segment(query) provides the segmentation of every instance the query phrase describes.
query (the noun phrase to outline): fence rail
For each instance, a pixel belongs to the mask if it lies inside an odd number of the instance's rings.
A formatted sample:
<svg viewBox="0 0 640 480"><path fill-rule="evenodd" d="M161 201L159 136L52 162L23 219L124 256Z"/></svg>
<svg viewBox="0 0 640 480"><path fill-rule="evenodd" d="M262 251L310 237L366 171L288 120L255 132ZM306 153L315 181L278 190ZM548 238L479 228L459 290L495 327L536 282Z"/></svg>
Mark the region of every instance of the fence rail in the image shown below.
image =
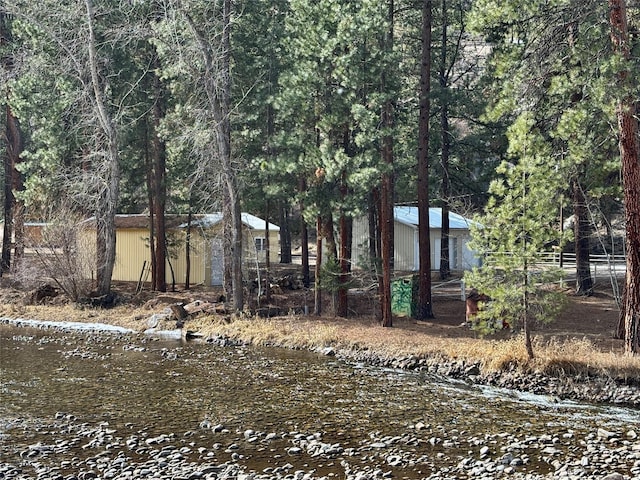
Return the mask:
<svg viewBox="0 0 640 480"><path fill-rule="evenodd" d="M540 252L539 255L540 260L536 263L541 265L568 266L575 266L576 260L576 253L545 252ZM590 254L589 259L591 264L608 265L622 265L626 264L626 257L623 255L601 254Z"/></svg>
<svg viewBox="0 0 640 480"><path fill-rule="evenodd" d="M537 266L560 266L568 268L575 267L576 261L576 253L545 252L538 252L535 264ZM595 265L612 267L623 267L626 263L626 258L624 255L598 254L590 254L589 259L590 263L595 266ZM500 254L507 257L513 254L509 252L507 252Z"/></svg>

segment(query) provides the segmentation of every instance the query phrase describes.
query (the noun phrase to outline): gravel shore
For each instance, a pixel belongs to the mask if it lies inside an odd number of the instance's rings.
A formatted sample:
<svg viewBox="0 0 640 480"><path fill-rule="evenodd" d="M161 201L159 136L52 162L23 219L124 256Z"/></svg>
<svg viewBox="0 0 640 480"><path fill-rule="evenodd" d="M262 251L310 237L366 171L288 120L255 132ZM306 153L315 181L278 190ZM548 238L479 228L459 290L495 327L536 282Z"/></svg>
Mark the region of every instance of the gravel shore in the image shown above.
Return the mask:
<svg viewBox="0 0 640 480"><path fill-rule="evenodd" d="M524 426L520 433L507 432L471 434L452 425L432 425L418 422L390 436L373 431L356 448L327 440L323 431L254 431L249 427L230 430L226 425L201 421L198 431L153 433L134 425L118 430L107 422L87 423L61 411L51 419L30 420L22 418L9 419L0 429L0 479L32 480L155 479L227 479L250 480L273 479L300 480L344 478L350 480L376 480L388 478L454 479L463 478L485 479L506 478L535 480L544 478L617 480L640 478L640 427L633 424L617 429L598 428L586 433L577 433L568 425L551 425L546 434L531 435ZM317 351L323 355L385 368L428 372L458 379L464 382L499 386L549 395L551 399L569 398L633 406L640 404L640 394L636 387L601 378L562 378L506 372L483 374L478 365L414 358L384 359L371 352L325 348ZM250 452L269 452L270 465L256 470ZM217 337L206 339L209 343L230 347L245 343ZM32 443L14 440L11 432L17 432L24 439L38 439ZM69 327L44 323L39 327L57 330ZM120 331L106 329L104 335L127 335ZM1 320L12 325L21 325L21 321ZM37 326L30 322L22 326Z"/></svg>
<svg viewBox="0 0 640 480"><path fill-rule="evenodd" d="M210 433L211 442L208 447L197 443L194 432L172 433L149 436L144 431L118 432L105 422L92 426L60 411L49 425L13 424L11 428L33 429L50 439L25 446L3 446L3 457L17 460L0 462L0 478L16 480L170 479L174 480L221 479L253 480L270 479L301 480L343 478L350 480L376 480L390 478L422 478L430 480L460 478L488 479L501 478L524 479L594 479L619 480L640 477L640 442L635 431L615 432L600 429L578 439L569 431L559 435L517 436L502 434L468 437L454 429L433 436L429 425L413 424L410 430L394 436L372 437L358 448L344 448L338 443L326 443L321 432L260 432L249 429L237 432L233 441L226 443L215 441L229 438L229 431L222 425L204 422L199 426ZM278 466L265 468L261 471L250 471L242 464L247 448L272 450L273 457L278 459ZM304 457L313 458L316 465L339 466L341 473L324 474L317 468L304 469L294 468L293 461ZM233 460L222 462L216 459L224 454L230 455Z"/></svg>

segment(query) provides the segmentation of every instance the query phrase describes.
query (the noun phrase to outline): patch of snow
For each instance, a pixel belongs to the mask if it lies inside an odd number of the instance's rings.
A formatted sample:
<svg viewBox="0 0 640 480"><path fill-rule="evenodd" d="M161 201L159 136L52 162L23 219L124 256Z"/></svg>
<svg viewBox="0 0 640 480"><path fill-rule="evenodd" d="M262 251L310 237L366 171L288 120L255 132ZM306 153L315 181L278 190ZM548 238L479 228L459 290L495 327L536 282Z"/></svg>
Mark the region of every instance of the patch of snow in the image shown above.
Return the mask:
<svg viewBox="0 0 640 480"><path fill-rule="evenodd" d="M101 323L68 322L62 321L49 321L33 320L17 318L0 317L0 323L2 323L16 326L27 327L80 331L97 331L111 333L122 333L127 334L136 332L133 330L118 326Z"/></svg>
<svg viewBox="0 0 640 480"><path fill-rule="evenodd" d="M165 330L158 330L151 328L144 331L143 334L164 339L175 339L179 340L182 339L182 335L183 333L181 329Z"/></svg>

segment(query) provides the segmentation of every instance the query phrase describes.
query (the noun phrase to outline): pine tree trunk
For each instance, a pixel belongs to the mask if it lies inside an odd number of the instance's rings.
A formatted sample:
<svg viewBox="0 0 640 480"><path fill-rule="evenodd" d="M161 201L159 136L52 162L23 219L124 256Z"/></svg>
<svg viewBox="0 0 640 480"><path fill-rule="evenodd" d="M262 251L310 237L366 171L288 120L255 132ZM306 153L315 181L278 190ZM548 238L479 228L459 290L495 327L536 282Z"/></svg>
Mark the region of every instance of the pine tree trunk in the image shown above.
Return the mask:
<svg viewBox="0 0 640 480"><path fill-rule="evenodd" d="M616 110L619 133L619 147L622 166L622 178L624 198L626 238L626 275L624 303L624 336L625 352L629 355L636 354L640 347L638 332L638 325L640 313L640 169L637 114L635 102L630 93L630 85L634 82L626 68L618 72L618 87L620 91L620 98ZM614 52L620 54L624 59L629 60L630 54L626 7L624 0L609 0L610 14L611 36Z"/></svg>
<svg viewBox="0 0 640 480"><path fill-rule="evenodd" d="M531 333L531 326L529 320L530 309L529 300L529 276L528 263L525 257L523 267L523 305L522 322L525 339L525 346L529 360L534 359L534 354Z"/></svg>
<svg viewBox="0 0 640 480"><path fill-rule="evenodd" d="M265 211L265 242L264 246L265 254L265 297L267 304L271 301L270 271L271 266L270 257L270 243L269 212L269 202L270 201L266 200ZM258 281L260 281L260 276L258 270Z"/></svg>
<svg viewBox="0 0 640 480"><path fill-rule="evenodd" d="M166 279L166 255L167 249L165 216L166 194L166 146L159 133L160 124L165 115L164 94L163 88L159 78L153 73L153 88L155 96L153 111L152 147L153 159L153 187L154 197L153 206L155 222L155 247L154 251L155 257L153 264L156 268L154 291L165 292L167 288ZM160 68L155 58L156 67Z"/></svg>
<svg viewBox="0 0 640 480"><path fill-rule="evenodd" d="M442 209L441 238L440 261L440 267L439 271L441 280L447 279L451 274L449 240L450 235L449 214L450 187L449 166L449 158L451 138L451 133L449 128L448 105L448 96L444 94L441 109L441 142L442 140L441 161L442 176L441 185ZM446 67L447 63L447 0L442 0L441 6L442 22L442 33L441 56L439 79L441 89L444 93L448 88L447 71Z"/></svg>
<svg viewBox="0 0 640 480"><path fill-rule="evenodd" d="M327 262L332 261L337 261L338 257L334 227L333 216L330 211L322 220L321 236L326 247L325 252L326 252ZM337 301L337 293L334 289L331 293L332 306L335 314L335 308ZM320 265L320 272L322 268L322 262Z"/></svg>
<svg viewBox="0 0 640 480"><path fill-rule="evenodd" d="M304 218L304 204L302 200L300 202L300 229L301 257L303 284L308 289L310 285L310 275L309 252L309 245L308 228L307 223ZM302 195L306 190L306 180L301 176L299 180L299 191Z"/></svg>
<svg viewBox="0 0 640 480"><path fill-rule="evenodd" d="M13 193L12 186L10 181L12 169L10 156L6 154L4 164L4 174L5 178L4 187L4 196L3 209L4 217L1 266L0 273L9 272L11 264L11 258L13 231L13 207L15 200Z"/></svg>
<svg viewBox="0 0 640 480"><path fill-rule="evenodd" d="M322 314L322 295L321 274L321 270L323 259L322 223L322 218L318 215L316 229L317 229L316 250L315 280L314 305L314 315L319 316Z"/></svg>
<svg viewBox="0 0 640 480"><path fill-rule="evenodd" d="M593 294L593 282L590 269L590 225L584 192L578 178L574 178L572 182L574 221L574 236L576 260L576 295L589 296Z"/></svg>
<svg viewBox="0 0 640 480"><path fill-rule="evenodd" d="M368 197L367 221L368 227L368 255L371 264L370 269L371 273L377 276L380 274L379 261L381 257L380 220L380 188L373 188Z"/></svg>
<svg viewBox="0 0 640 480"><path fill-rule="evenodd" d="M19 165L22 161L22 153L24 149L24 140L19 120L13 115L10 108L8 108L7 127L7 135L6 139L8 156L9 156L12 170L10 180L13 193L12 215L13 221L13 233L14 243L13 247L14 255L11 270L15 272L20 266L24 258L25 240L25 208L24 201L19 197L14 194L23 192L25 188L24 183L24 176L19 169Z"/></svg>
<svg viewBox="0 0 640 480"><path fill-rule="evenodd" d="M384 170L381 181L379 206L380 254L381 259L380 296L380 303L382 327L393 327L392 310L391 283L394 249L394 146L392 133L387 133L382 139L381 156ZM385 40L385 50L388 54L393 52L394 24L394 15L395 11L394 0L389 0L387 7L387 12L388 27ZM394 125L394 112L392 99L387 98L382 110L381 122L385 131L390 132ZM381 91L386 92L388 88L388 73L386 67L383 71L381 81Z"/></svg>
<svg viewBox="0 0 640 480"><path fill-rule="evenodd" d="M145 132L145 161L146 175L147 197L149 216L149 224L148 226L149 236L151 283L151 291L155 290L157 284L156 277L157 269L155 265L156 259L155 249L156 247L155 237L156 227L155 229L154 184L153 165L151 149L151 140L148 125L146 125Z"/></svg>
<svg viewBox="0 0 640 480"><path fill-rule="evenodd" d="M334 260L338 258L337 253L337 248L334 229L333 215L329 211L326 216L322 218L322 236L326 242L326 252L328 258L333 258Z"/></svg>
<svg viewBox="0 0 640 480"><path fill-rule="evenodd" d="M430 229L429 224L429 165L428 150L429 146L430 80L431 56L431 0L423 0L422 48L420 90L420 103L418 158L418 205L419 227L419 255L418 294L416 305L416 318L420 320L434 317L432 306L431 287Z"/></svg>
<svg viewBox="0 0 640 480"><path fill-rule="evenodd" d="M340 219L340 254L339 258L340 270L340 287L338 291L338 298L337 315L344 318L348 317L348 284L350 279L351 265L351 251L353 219L343 214Z"/></svg>
<svg viewBox="0 0 640 480"><path fill-rule="evenodd" d="M383 321L384 315L384 283L382 267L383 263L381 256L382 245L381 244L381 238L382 232L380 212L381 206L381 201L380 188L374 187L368 196L367 220L368 230L368 250L367 248L369 263L367 266L370 273L376 278L378 295L380 300L380 310L377 312L376 319Z"/></svg>
<svg viewBox="0 0 640 480"><path fill-rule="evenodd" d="M383 327L393 327L392 308L391 285L391 277L393 250L394 220L392 193L393 189L393 181L390 173L384 173L382 179L379 212L380 210L379 221L381 252L380 298L381 318ZM383 146L383 156L385 155Z"/></svg>
<svg viewBox="0 0 640 480"><path fill-rule="evenodd" d="M290 215L289 208L284 202L280 202L279 208L280 238L280 263L285 264L292 264L292 243L290 223L291 219Z"/></svg>
<svg viewBox="0 0 640 480"><path fill-rule="evenodd" d="M21 265L24 260L25 252L25 206L22 200L17 199L14 208L14 255L12 267L12 271L15 272L19 270ZM16 176L20 179L21 187L17 188L16 191L23 191L24 189L22 179L23 177L21 173L16 171Z"/></svg>
<svg viewBox="0 0 640 480"><path fill-rule="evenodd" d="M23 149L23 137L18 119L13 114L11 108L7 103L6 108L6 128L5 132L6 148L5 164L4 229L2 252L2 271L15 270L21 258L24 254L24 207L22 202L16 198L15 192L24 190L23 176L18 169ZM12 266L12 249L15 253Z"/></svg>
<svg viewBox="0 0 640 480"><path fill-rule="evenodd" d="M18 118L14 115L7 98L5 112L5 138L6 152L4 164L5 181L4 196L4 232L0 264L0 277L4 271L17 270L24 255L24 202L16 197L15 192L20 192L24 190L24 177L17 167L22 160L22 153L24 149L24 139ZM7 47L13 42L12 35L8 22L10 17L0 9L0 46ZM14 70L14 61L12 55L5 53L0 60L4 69L10 72ZM12 246L14 253L13 264L11 257Z"/></svg>

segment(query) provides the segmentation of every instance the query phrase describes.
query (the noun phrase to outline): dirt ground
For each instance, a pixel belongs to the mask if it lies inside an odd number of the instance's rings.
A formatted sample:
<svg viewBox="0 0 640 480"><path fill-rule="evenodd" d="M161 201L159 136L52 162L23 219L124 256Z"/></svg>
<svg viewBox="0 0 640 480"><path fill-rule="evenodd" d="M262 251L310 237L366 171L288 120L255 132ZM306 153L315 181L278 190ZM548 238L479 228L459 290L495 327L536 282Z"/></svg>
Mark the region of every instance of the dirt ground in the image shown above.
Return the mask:
<svg viewBox="0 0 640 480"><path fill-rule="evenodd" d="M572 284L568 278L566 291L568 300L565 308L557 319L545 325L533 325L533 337L543 340L587 339L601 352L623 353L623 342L613 337L619 314L609 279L597 279L594 293L591 297L573 296L571 289ZM465 325L465 304L461 297L460 282L455 279L444 284L434 279L433 284L433 311L436 318L426 321L417 321L408 317L394 317L394 330L405 335L420 335L438 337L445 339L470 339L479 338L479 334ZM168 304L180 302L188 303L195 300L218 302L222 294L222 289L198 286L185 290L178 284L175 290L164 293L151 292L147 286L136 294L136 285L132 283L117 282L112 286L131 314L160 311ZM350 319L332 318L332 300L327 294L323 298L323 320L333 324L347 321L368 328L379 324L378 300L373 289L351 290L349 298ZM306 309L312 315L314 302L313 291L284 289L275 289L268 304L263 299L258 305L255 294L249 295L251 310L269 307L269 316L303 314ZM0 304L18 304L27 294L8 287L11 280L3 277L0 292ZM44 304L54 307L67 303L62 297L46 300ZM513 334L508 331L497 333L495 338L506 338ZM288 274L296 271L289 269ZM19 312L22 316L28 313Z"/></svg>
<svg viewBox="0 0 640 480"><path fill-rule="evenodd" d="M621 340L614 339L613 335L618 322L619 310L612 294L610 285L599 285L592 296L588 297L573 295L570 289L566 289L568 302L566 306L557 319L547 324L535 325L533 329L533 335L548 338L554 337L558 339L581 338L586 338L593 342L601 351L623 352L623 344ZM478 334L461 325L465 317L465 303L459 298L454 298L450 295L444 295L436 292L433 298L433 307L435 318L427 322L415 322L419 330L450 337L473 337Z"/></svg>
<svg viewBox="0 0 640 480"><path fill-rule="evenodd" d="M613 337L618 320L619 313L609 280L597 281L594 294L589 297L573 295L568 281L566 291L568 300L566 306L557 319L544 325L533 325L533 336L544 339L589 339L601 352L623 352L623 342ZM478 338L479 334L465 325L465 302L461 299L460 283L454 280L444 285L435 280L433 286L433 311L436 318L426 321L419 321L403 316L394 317L394 326L411 332L448 338ZM194 300L217 301L222 293L220 289L199 287L186 291L168 292L164 294L156 294L145 290L131 300L135 303L140 304L157 302L166 304L175 301L190 301ZM268 306L274 307L282 315L303 312L305 305L309 312L313 312L314 299L311 291L283 289L272 294ZM357 290L351 292L349 298L349 307L351 318L365 323L374 324L378 321L378 301L373 290ZM331 299L327 296L323 296L323 317L330 319L332 310ZM131 290L129 285L117 284L115 290L126 291ZM263 299L260 305L252 302L253 309L267 306ZM510 332L495 334L497 338L509 336Z"/></svg>

